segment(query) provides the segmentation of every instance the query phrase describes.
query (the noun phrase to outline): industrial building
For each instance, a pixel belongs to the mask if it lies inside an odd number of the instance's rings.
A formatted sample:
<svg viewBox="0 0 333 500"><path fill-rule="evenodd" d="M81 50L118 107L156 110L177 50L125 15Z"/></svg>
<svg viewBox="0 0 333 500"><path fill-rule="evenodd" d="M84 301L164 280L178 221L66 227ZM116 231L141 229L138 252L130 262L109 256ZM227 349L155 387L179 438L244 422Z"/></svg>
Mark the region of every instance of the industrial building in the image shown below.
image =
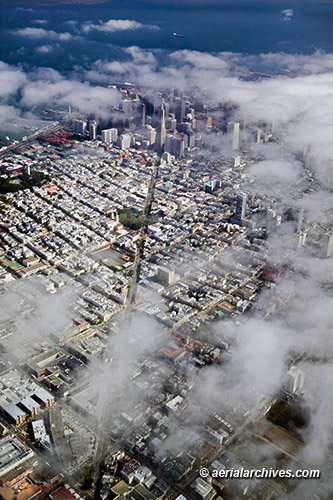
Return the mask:
<svg viewBox="0 0 333 500"><path fill-rule="evenodd" d="M39 413L42 407L47 407L55 403L55 399L53 395L46 390L30 380L27 376L21 375L17 370L13 370L3 375L0 379L0 383L2 387L0 391L0 408L5 418L17 425L25 421L27 415L33 416Z"/></svg>
<svg viewBox="0 0 333 500"><path fill-rule="evenodd" d="M39 403L36 402L33 398L29 396L25 396L17 405L21 408L31 416L33 416L40 411L41 407Z"/></svg>
<svg viewBox="0 0 333 500"><path fill-rule="evenodd" d="M12 470L16 468L22 463L30 458L34 457L35 454L32 449L25 446L17 437L7 436L0 440L0 477L6 474Z"/></svg>
<svg viewBox="0 0 333 500"><path fill-rule="evenodd" d="M2 410L6 417L17 425L25 421L26 417L26 413L15 404L9 404L7 405L2 407Z"/></svg>
<svg viewBox="0 0 333 500"><path fill-rule="evenodd" d="M49 406L54 404L55 402L55 398L49 392L44 389L40 387L38 387L38 389L32 394L32 398L39 402L45 407L49 407Z"/></svg>

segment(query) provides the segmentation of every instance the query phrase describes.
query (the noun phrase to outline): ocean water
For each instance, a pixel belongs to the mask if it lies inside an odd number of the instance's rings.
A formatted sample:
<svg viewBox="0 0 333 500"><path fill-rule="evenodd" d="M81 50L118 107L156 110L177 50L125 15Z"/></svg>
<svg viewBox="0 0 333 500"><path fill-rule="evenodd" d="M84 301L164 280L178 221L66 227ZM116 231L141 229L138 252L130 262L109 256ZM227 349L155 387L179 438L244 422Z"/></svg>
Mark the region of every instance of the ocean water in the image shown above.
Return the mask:
<svg viewBox="0 0 333 500"><path fill-rule="evenodd" d="M75 65L87 68L97 59L120 59L127 57L122 48L135 45L147 49L163 49L169 51L185 49L207 52L233 52L245 54L256 54L274 52L282 52L295 54L310 54L317 50L333 52L333 3L308 1L281 2L276 0L258 1L217 0L212 3L199 0L175 0L167 2L157 0L153 2L129 0L118 1L112 0L103 4L85 5L79 4L48 6L38 6L28 2L16 7L10 0L3 0L1 12L1 38L0 59L9 63L37 66L50 66L63 72L70 71ZM85 25L98 25L112 19L127 19L142 23L139 29L107 32L96 29L82 30ZM34 35L20 35L18 29L35 28L46 32L37 31ZM72 34L71 40L57 39L59 32ZM173 32L180 33L183 37L172 37Z"/></svg>

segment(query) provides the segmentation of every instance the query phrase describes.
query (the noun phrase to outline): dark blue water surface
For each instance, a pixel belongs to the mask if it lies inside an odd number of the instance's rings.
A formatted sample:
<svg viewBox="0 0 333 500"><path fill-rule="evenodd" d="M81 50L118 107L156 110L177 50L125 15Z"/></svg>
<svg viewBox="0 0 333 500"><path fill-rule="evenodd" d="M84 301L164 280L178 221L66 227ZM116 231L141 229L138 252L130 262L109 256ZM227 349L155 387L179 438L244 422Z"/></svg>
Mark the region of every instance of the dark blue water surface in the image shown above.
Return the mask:
<svg viewBox="0 0 333 500"><path fill-rule="evenodd" d="M125 56L122 48L135 45L143 48L175 50L186 49L208 52L220 52L224 51L251 54L274 52L309 54L318 49L327 52L332 52L333 40L333 3L317 1L298 1L283 2L271 0L266 2L252 1L223 0L214 2L190 0L142 2L133 0L111 1L101 4L88 5L76 4L52 6L38 6L31 2L16 7L10 0L3 0L1 12L1 42L0 59L10 63L21 63L39 66L51 66L62 71L70 71L75 65L87 67L97 59L120 59ZM105 32L94 29L87 32L82 32L82 25L87 22L95 24L112 19L127 19L134 20L148 26L139 29L114 32ZM57 33L68 32L78 38L67 40L57 40L56 35L48 33L38 39L17 35L17 30L27 27L43 29ZM173 32L181 33L184 37L172 37ZM284 11L287 9L292 9L288 16ZM42 24L35 20L47 21ZM71 24L67 21L77 22Z"/></svg>

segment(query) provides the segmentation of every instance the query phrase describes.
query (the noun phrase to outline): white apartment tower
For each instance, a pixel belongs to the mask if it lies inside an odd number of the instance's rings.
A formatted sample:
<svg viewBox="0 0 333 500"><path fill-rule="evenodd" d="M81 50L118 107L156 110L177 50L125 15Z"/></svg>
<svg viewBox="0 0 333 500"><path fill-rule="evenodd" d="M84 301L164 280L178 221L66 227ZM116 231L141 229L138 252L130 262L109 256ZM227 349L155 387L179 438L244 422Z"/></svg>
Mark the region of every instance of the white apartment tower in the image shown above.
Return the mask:
<svg viewBox="0 0 333 500"><path fill-rule="evenodd" d="M83 136L86 136L87 130L87 121L85 120L74 119L72 124L73 132L79 134Z"/></svg>
<svg viewBox="0 0 333 500"><path fill-rule="evenodd" d="M108 144L114 143L117 141L118 137L118 131L116 128L113 128L109 129L105 129L101 131L101 135L102 141L103 143Z"/></svg>

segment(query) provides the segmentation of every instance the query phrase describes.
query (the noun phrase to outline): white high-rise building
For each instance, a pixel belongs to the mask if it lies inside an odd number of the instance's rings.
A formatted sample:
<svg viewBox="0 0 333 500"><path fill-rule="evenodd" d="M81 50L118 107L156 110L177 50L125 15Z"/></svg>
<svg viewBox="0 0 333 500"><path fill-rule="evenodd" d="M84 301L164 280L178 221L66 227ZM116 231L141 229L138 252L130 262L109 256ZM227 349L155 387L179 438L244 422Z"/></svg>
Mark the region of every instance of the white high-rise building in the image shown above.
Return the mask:
<svg viewBox="0 0 333 500"><path fill-rule="evenodd" d="M150 145L153 145L155 142L157 133L155 128L154 128L150 125L146 125L144 128L144 134L148 141L149 141Z"/></svg>
<svg viewBox="0 0 333 500"><path fill-rule="evenodd" d="M238 149L239 147L239 132L240 124L237 122L228 122L227 127L227 132L231 137L231 148L233 151Z"/></svg>
<svg viewBox="0 0 333 500"><path fill-rule="evenodd" d="M287 375L284 388L285 388L285 391L291 394L295 394L299 392L300 392L304 385L305 375L304 371L294 366L292 367L291 367L287 373Z"/></svg>
<svg viewBox="0 0 333 500"><path fill-rule="evenodd" d="M298 242L298 246L299 248L304 246L306 241L307 232L305 231L299 231L298 233L299 237Z"/></svg>
<svg viewBox="0 0 333 500"><path fill-rule="evenodd" d="M165 286L167 286L171 285L175 283L176 279L175 271L168 268L164 266L159 266L158 268L158 272L157 277L158 281Z"/></svg>
<svg viewBox="0 0 333 500"><path fill-rule="evenodd" d="M105 129L101 131L101 134L102 142L106 144L114 143L117 141L118 137L118 131L116 128L112 128L110 129Z"/></svg>
<svg viewBox="0 0 333 500"><path fill-rule="evenodd" d="M79 134L83 136L86 136L87 130L87 121L85 120L74 119L72 124L73 132Z"/></svg>
<svg viewBox="0 0 333 500"><path fill-rule="evenodd" d="M96 140L97 132L97 124L95 120L93 120L89 122L89 138L92 140Z"/></svg>
<svg viewBox="0 0 333 500"><path fill-rule="evenodd" d="M327 235L327 239L326 254L326 255L324 256L329 257L332 255L333 251L333 233Z"/></svg>
<svg viewBox="0 0 333 500"><path fill-rule="evenodd" d="M236 167L240 166L241 162L241 157L240 155L236 155L234 158L234 167Z"/></svg>
<svg viewBox="0 0 333 500"><path fill-rule="evenodd" d="M124 133L126 134L123 134L118 137L117 144L122 150L129 149L132 145L133 141L133 137L132 134L128 133Z"/></svg>

